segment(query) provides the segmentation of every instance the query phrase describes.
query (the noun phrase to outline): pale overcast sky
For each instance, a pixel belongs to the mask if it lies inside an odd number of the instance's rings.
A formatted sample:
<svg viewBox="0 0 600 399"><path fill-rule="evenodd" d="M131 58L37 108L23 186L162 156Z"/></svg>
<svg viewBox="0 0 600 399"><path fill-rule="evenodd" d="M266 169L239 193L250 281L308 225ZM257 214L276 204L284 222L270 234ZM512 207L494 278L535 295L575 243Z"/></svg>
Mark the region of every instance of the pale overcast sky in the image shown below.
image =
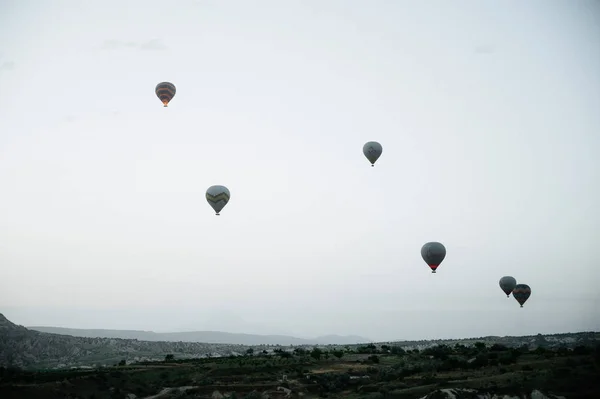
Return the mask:
<svg viewBox="0 0 600 399"><path fill-rule="evenodd" d="M357 334L375 340L536 334L600 329L597 250L600 239L600 162L596 155L600 146L600 2L591 0L483 1L298 0L100 1L0 0L0 312L17 324L168 331L203 329L310 336L325 334ZM498 287L498 280L505 274L531 286L533 294L522 309ZM448 256L434 275L420 257L420 248L427 240L444 242ZM217 218L204 198L206 188L216 184L228 186L232 199ZM153 92L160 81L174 82L178 93L166 109ZM362 153L363 143L373 140L383 144L383 154L373 169Z"/></svg>

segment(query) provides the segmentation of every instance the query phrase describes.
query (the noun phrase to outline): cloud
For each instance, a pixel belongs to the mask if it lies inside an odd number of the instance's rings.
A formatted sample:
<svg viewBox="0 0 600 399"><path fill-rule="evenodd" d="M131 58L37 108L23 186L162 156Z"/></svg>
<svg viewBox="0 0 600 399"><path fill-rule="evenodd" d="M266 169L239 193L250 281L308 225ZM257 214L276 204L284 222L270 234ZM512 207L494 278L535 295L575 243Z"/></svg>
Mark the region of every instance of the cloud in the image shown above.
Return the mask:
<svg viewBox="0 0 600 399"><path fill-rule="evenodd" d="M125 48L135 48L146 51L150 51L165 50L169 48L166 45L162 43L160 39L153 39L142 43L131 41L126 41L111 39L106 41L101 45L101 49L106 50L113 50Z"/></svg>
<svg viewBox="0 0 600 399"><path fill-rule="evenodd" d="M127 42L116 40L106 40L101 47L103 49L109 50L127 47L133 48L138 46L138 44L134 42Z"/></svg>
<svg viewBox="0 0 600 399"><path fill-rule="evenodd" d="M14 69L15 63L11 61L6 61L0 64L0 70L8 70L6 71L12 70Z"/></svg>
<svg viewBox="0 0 600 399"><path fill-rule="evenodd" d="M495 46L490 44L483 44L475 47L474 52L477 54L490 54L495 52Z"/></svg>
<svg viewBox="0 0 600 399"><path fill-rule="evenodd" d="M141 44L140 47L143 50L166 50L167 46L162 43L159 39L154 39L147 42Z"/></svg>

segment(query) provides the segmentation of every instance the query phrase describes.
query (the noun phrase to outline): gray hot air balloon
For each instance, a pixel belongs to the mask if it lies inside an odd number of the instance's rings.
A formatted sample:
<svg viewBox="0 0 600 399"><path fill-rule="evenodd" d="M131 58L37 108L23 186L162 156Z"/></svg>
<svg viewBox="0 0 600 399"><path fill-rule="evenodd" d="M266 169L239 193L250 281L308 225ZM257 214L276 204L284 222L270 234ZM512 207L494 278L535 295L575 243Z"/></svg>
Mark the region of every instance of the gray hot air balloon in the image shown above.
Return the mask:
<svg viewBox="0 0 600 399"><path fill-rule="evenodd" d="M443 244L436 242L427 242L421 249L421 254L423 259L432 270L432 273L436 273L436 270L444 259L446 255L446 250Z"/></svg>
<svg viewBox="0 0 600 399"><path fill-rule="evenodd" d="M215 185L208 188L206 192L206 198L209 204L215 211L218 216L220 212L229 201L230 197L230 193L228 189L224 186L219 185Z"/></svg>
<svg viewBox="0 0 600 399"><path fill-rule="evenodd" d="M509 297L511 292L513 291L517 284L517 282L515 278L511 276L503 276L499 281L500 288L502 289L507 296L507 298Z"/></svg>
<svg viewBox="0 0 600 399"><path fill-rule="evenodd" d="M373 141L371 141L364 144L363 149L363 153L367 159L371 162L372 166L374 168L374 164L381 155L382 153L382 147L380 143Z"/></svg>
<svg viewBox="0 0 600 399"><path fill-rule="evenodd" d="M522 306L523 308L523 304L527 301L531 294L531 288L526 284L517 284L512 292L514 298L519 302L521 308Z"/></svg>

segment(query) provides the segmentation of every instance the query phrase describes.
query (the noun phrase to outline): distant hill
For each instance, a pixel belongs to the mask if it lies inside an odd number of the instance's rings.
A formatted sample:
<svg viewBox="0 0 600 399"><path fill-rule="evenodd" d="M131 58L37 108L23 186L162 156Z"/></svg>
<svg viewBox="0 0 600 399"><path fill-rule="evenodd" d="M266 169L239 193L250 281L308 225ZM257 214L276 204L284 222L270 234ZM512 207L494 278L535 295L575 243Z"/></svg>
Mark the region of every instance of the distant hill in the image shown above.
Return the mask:
<svg viewBox="0 0 600 399"><path fill-rule="evenodd" d="M451 339L422 340L418 341L396 341L386 342L385 344L395 345L407 349L416 349L420 350L432 347L438 345L446 345L450 346L459 345L471 346L478 342L484 343L489 346L496 344L500 344L510 347L519 347L525 345L531 348L541 347L548 348L558 348L562 347L573 348L579 345L586 345L600 343L600 332L591 332L564 333L550 334L547 335L539 334L527 336L489 336L473 338Z"/></svg>
<svg viewBox="0 0 600 399"><path fill-rule="evenodd" d="M29 369L87 367L113 365L123 361L127 363L143 361L164 360L166 355L172 354L178 359L244 355L249 347L260 345L265 342L274 342L273 337L289 340L279 342L292 342L293 337L240 334L232 334L212 332L178 333L160 334L149 332L102 330L85 330L53 329L49 331L60 332L68 331L79 334L87 333L94 336L83 337L32 330L12 323L0 313L0 366L13 366ZM405 341L390 343L378 343L396 346L406 349L423 349L440 344L452 345L459 344L471 346L478 342L482 342L490 346L498 342L510 347L526 345L531 348L542 347L575 347L579 345L600 342L600 332L585 332L521 337L484 337L459 340ZM152 336L154 340L144 340L109 337L97 337L96 334L105 335L111 332L122 334L136 334L143 333L142 337ZM277 344L266 344L259 350L255 350L253 355L266 356L273 355ZM248 345L238 344L205 342L211 339L215 341L223 341L234 338L246 337L252 343ZM172 339L184 339L186 333L193 339L203 339L203 343L182 341L177 342L157 341L170 335ZM311 340L296 339L292 346L309 345L325 345L320 343L310 344ZM354 347L358 346L365 347L363 341L362 345L344 344L339 345ZM331 342L332 337L321 337L326 342ZM341 337L358 341L360 337ZM294 348L283 348L291 352Z"/></svg>
<svg viewBox="0 0 600 399"><path fill-rule="evenodd" d="M135 339L144 341L189 342L244 345L325 345L329 344L342 345L348 345L371 342L368 338L357 336L347 336L331 335L323 336L312 339L306 339L282 335L261 335L223 332L217 331L203 331L160 333L150 331L130 330L90 329L80 329L38 326L32 326L27 329L48 333L67 335L78 337Z"/></svg>
<svg viewBox="0 0 600 399"><path fill-rule="evenodd" d="M131 339L80 337L47 333L32 330L13 324L0 313L0 366L15 366L23 368L57 368L81 366L90 366L111 365L123 360L129 361L152 360L163 360L167 354L173 354L178 358L199 358L209 356L223 356L233 354L242 354L248 348L242 345L220 344L213 344L190 342L154 342Z"/></svg>

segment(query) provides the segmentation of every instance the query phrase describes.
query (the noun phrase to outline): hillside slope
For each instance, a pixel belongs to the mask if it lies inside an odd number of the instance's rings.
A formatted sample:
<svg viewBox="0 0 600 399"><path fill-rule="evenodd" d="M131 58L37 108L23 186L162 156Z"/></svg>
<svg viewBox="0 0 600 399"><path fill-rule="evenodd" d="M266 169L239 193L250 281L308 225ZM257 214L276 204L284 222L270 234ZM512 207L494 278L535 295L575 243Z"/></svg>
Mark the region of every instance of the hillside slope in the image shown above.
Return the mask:
<svg viewBox="0 0 600 399"><path fill-rule="evenodd" d="M79 337L100 338L112 338L135 339L148 341L189 342L214 343L241 345L323 345L330 344L343 345L364 343L371 342L368 338L356 336L349 336L329 335L312 339L305 339L282 335L265 335L234 333L215 331L201 331L158 333L150 331L130 330L90 329L84 329L38 326L32 326L27 329L48 333L67 335Z"/></svg>
<svg viewBox="0 0 600 399"><path fill-rule="evenodd" d="M292 352L292 348L279 348L275 345L246 345L187 342L144 341L136 339L83 337L48 333L31 330L14 324L0 314L0 366L13 366L33 369L112 365L123 361L127 363L151 360L164 360L166 355L171 354L180 359L215 357L243 354L252 346L256 355L274 355L282 350ZM588 332L547 335L541 335L521 337L483 337L475 339L423 341L405 341L392 343L394 347L405 349L417 349L421 350L441 344L453 347L458 343L470 347L477 343L491 346L498 343L511 347L520 347L524 345L528 348L534 349L538 347L562 349L568 347L573 348L580 345L596 345L600 340L600 333ZM327 347L318 345L327 350L354 350L363 354L365 349L374 345L347 345Z"/></svg>
<svg viewBox="0 0 600 399"><path fill-rule="evenodd" d="M0 314L0 364L25 368L42 368L76 366L87 366L113 364L123 360L161 360L168 354L174 354L179 358L204 357L209 354L224 355L245 351L245 347L228 344L221 345L215 344L184 342L154 342L129 339L76 337L65 335L53 334L30 330L22 326L16 325Z"/></svg>

